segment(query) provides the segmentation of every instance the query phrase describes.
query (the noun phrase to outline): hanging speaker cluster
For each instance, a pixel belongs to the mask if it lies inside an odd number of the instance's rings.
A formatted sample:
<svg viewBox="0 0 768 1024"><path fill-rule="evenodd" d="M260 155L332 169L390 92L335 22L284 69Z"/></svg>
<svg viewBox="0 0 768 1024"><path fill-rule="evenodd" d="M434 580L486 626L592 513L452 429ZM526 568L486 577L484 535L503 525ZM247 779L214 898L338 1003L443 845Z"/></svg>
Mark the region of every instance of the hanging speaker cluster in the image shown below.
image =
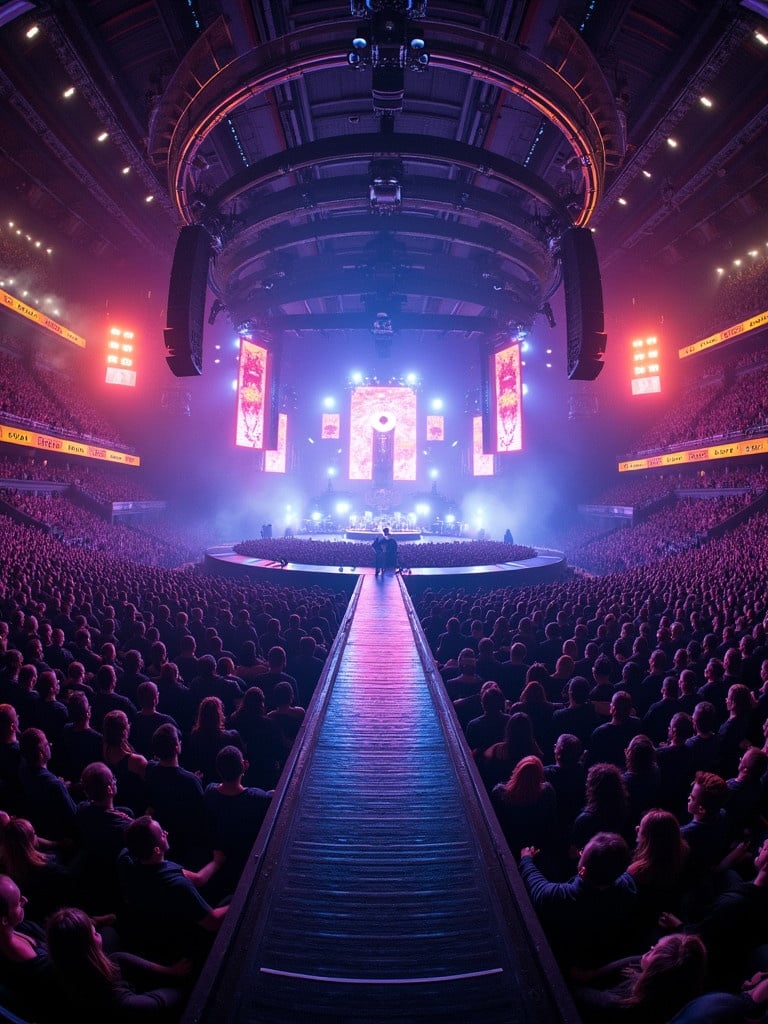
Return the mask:
<svg viewBox="0 0 768 1024"><path fill-rule="evenodd" d="M196 376L202 374L203 338L208 271L211 254L211 239L206 229L199 225L191 225L181 228L174 255L170 281L164 337L167 362L173 374L178 377Z"/></svg>
<svg viewBox="0 0 768 1024"><path fill-rule="evenodd" d="M560 240L560 253L562 266L567 328L567 375L570 380L594 380L603 369L606 345L601 277L592 232L586 228L571 227L564 232Z"/></svg>

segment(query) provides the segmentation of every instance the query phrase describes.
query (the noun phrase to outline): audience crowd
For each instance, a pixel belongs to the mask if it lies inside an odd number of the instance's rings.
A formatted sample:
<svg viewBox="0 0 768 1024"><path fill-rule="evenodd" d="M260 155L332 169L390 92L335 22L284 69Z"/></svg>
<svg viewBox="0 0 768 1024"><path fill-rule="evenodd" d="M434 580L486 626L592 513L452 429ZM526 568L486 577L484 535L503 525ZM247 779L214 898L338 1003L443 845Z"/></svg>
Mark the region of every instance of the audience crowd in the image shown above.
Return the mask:
<svg viewBox="0 0 768 1024"><path fill-rule="evenodd" d="M202 553L197 549L192 550L184 544L183 531L179 530L172 534L170 530L166 530L167 541L159 535L153 535L150 524L145 524L141 530L117 523L112 523L57 493L37 494L0 489L0 500L45 527L47 531L68 545L94 551L102 551L143 564L171 568L199 558Z"/></svg>
<svg viewBox="0 0 768 1024"><path fill-rule="evenodd" d="M626 526L575 547L569 545L565 537L563 547L570 563L589 572L603 574L643 565L702 543L711 529L749 506L754 499L751 492L708 498L679 498L652 513L643 521L632 527Z"/></svg>
<svg viewBox="0 0 768 1024"><path fill-rule="evenodd" d="M765 296L768 289L768 259L765 255L750 262L743 262L739 268L730 270L723 278L714 292L714 302L690 341L698 341L718 331L726 329L758 313L765 312L766 308Z"/></svg>
<svg viewBox="0 0 768 1024"><path fill-rule="evenodd" d="M102 413L86 399L82 389L72 380L55 371L39 366L33 368L26 362L12 356L5 349L0 360L0 413L8 413L40 428L101 445L122 445L116 426L109 423Z"/></svg>
<svg viewBox="0 0 768 1024"><path fill-rule="evenodd" d="M63 283L63 279L58 281L56 273L57 262L42 247L31 244L25 235L20 236L16 234L16 228L3 221L0 225L0 278L4 283L0 284L0 288L21 297L21 291L33 288L44 294L59 290Z"/></svg>
<svg viewBox="0 0 768 1024"><path fill-rule="evenodd" d="M250 584L191 571L171 571L120 560L102 551L68 547L50 536L0 516L0 542L5 557L0 582L0 1004L30 1021L57 1021L72 1013L82 1020L176 1020L222 920L316 686L351 592L352 581L337 581L334 588Z"/></svg>
<svg viewBox="0 0 768 1024"><path fill-rule="evenodd" d="M715 463L700 467L679 469L672 472L668 469L663 470L656 476L653 471L623 475L619 480L613 482L599 493L592 504L631 507L640 510L679 490L748 488L754 493L765 489L768 479L763 465L755 466L725 465L720 467Z"/></svg>
<svg viewBox="0 0 768 1024"><path fill-rule="evenodd" d="M579 571L558 582L517 588L486 584L421 590L414 600L422 627L504 836L585 1023L695 1024L761 1020L768 1008L768 511L760 510L718 537L708 535L764 491L763 469L728 468L623 480L595 501L644 508L682 488L738 488L741 492L708 499L678 498L633 526L605 534L605 524L564 527L560 544ZM212 539L209 530L181 540L182 529L162 517L134 529L104 520L57 494L30 494L8 487L1 500L47 530L0 518L0 981L0 1004L30 1021L177 1020L218 929L311 701L356 579L334 574L334 587L251 583L177 567ZM749 373L711 375L659 418L637 447L677 444L768 423L768 371L756 356L739 365ZM61 430L117 439L115 430L54 373L0 359L0 407ZM149 497L136 480L89 467L60 467L29 459L0 461L0 479L69 482L100 503ZM373 566L375 552L366 543L290 538L242 541L237 552L275 564ZM477 540L460 543L399 544L400 568L496 564L532 557L530 547ZM719 326L761 308L767 262L748 267L719 292Z"/></svg>
<svg viewBox="0 0 768 1024"><path fill-rule="evenodd" d="M766 384L768 380L768 367L758 364L751 368L751 372L741 372L736 376L729 374L720 379L709 378L697 383L688 383L670 391L668 400L636 442L633 450L639 453L684 445L694 446L716 439L747 434L751 431L768 429L768 401L766 397Z"/></svg>
<svg viewBox="0 0 768 1024"><path fill-rule="evenodd" d="M762 510L721 538L627 571L520 589L488 587L426 590L416 600L420 621L511 850L518 857L521 874L585 1022L638 1021L656 1024L760 1020L768 1007L768 920L764 908L768 871L768 514Z"/></svg>
<svg viewBox="0 0 768 1024"><path fill-rule="evenodd" d="M665 1022L694 997L716 994L748 1006L763 999L762 974L747 994L740 983L768 966L768 936L750 908L768 870L763 814L768 814L768 749L763 728L768 712L768 512L758 512L723 537L607 575L523 588L428 589L416 602L422 626L528 890L586 1022L624 1017ZM142 1016L147 1004L172 1014L180 1009L224 913L246 850L253 841L320 674L353 583L337 591L258 585L116 560L104 551L64 546L53 537L2 519L0 537L6 559L0 590L0 904L7 907L8 949L24 950L26 961L0 949L0 979L8 1005L45 1021L44 988L29 978L49 977L60 1004L80 1006L83 998L64 983L59 928L80 928L83 913L95 922L110 984L91 998ZM671 948L675 939L696 964L688 977L673 971L652 1015L644 994L651 948ZM699 528L696 508L732 510L733 496L680 503L656 535ZM643 527L623 531L624 551L634 533L653 546ZM227 808L236 806L244 826L236 835ZM490 541L446 546L487 551ZM721 927L737 930L739 943L723 941Z"/></svg>
<svg viewBox="0 0 768 1024"><path fill-rule="evenodd" d="M281 561L309 565L337 565L343 567L374 567L376 554L371 543L362 541L317 540L311 538L278 538L270 540L251 539L235 544L235 551L239 554L277 563ZM399 542L397 551L398 565L403 568L490 565L530 558L537 553L531 546L477 539L464 542L427 542L415 543Z"/></svg>

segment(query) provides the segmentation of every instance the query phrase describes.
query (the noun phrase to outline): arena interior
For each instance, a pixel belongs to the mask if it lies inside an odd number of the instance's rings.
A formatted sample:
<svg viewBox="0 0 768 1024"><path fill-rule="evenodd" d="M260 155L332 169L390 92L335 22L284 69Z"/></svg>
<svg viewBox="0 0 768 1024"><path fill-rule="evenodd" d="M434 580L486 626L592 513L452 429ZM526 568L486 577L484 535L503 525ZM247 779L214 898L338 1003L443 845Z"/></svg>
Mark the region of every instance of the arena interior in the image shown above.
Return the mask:
<svg viewBox="0 0 768 1024"><path fill-rule="evenodd" d="M768 184L768 6L757 0L250 0L0 1L0 764L0 1019L16 1024L117 1021L348 1024L735 1024L768 1020Z"/></svg>

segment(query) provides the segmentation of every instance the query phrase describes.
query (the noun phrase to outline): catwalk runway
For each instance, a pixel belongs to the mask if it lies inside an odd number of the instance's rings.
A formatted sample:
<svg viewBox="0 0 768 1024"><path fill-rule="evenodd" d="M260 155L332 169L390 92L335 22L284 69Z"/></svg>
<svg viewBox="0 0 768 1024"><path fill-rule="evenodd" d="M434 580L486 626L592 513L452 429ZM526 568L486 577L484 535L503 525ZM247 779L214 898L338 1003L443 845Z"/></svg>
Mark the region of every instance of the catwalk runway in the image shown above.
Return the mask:
<svg viewBox="0 0 768 1024"><path fill-rule="evenodd" d="M188 1008L184 1024L232 1021L238 1024L399 1022L452 1024L578 1021L570 998L548 950L432 662L401 576L378 577L362 574L303 727L213 953Z"/></svg>

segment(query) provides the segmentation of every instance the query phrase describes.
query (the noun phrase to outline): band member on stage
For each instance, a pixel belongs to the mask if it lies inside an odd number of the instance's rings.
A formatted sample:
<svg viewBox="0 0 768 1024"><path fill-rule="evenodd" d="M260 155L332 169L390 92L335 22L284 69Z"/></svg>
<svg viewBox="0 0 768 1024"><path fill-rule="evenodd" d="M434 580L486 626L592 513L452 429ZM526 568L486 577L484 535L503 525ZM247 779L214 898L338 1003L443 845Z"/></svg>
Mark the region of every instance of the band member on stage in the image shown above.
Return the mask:
<svg viewBox="0 0 768 1024"><path fill-rule="evenodd" d="M384 574L386 568L395 568L397 560L397 543L394 538L390 536L390 531L388 527L384 527L382 531L382 535L376 538L372 545L375 552L375 575Z"/></svg>

